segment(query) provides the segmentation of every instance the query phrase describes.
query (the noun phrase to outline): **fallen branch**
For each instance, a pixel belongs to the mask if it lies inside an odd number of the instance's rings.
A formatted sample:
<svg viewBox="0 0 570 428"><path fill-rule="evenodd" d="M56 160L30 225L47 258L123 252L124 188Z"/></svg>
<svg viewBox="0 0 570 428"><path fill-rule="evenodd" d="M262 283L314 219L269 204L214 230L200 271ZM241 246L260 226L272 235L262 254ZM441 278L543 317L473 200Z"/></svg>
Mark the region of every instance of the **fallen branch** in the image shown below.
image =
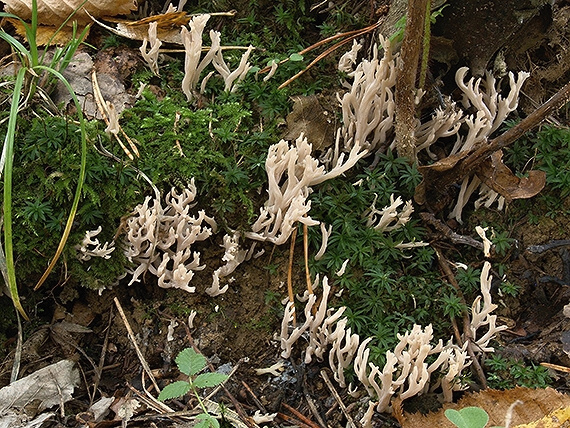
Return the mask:
<svg viewBox="0 0 570 428"><path fill-rule="evenodd" d="M432 207L439 202L449 186L478 171L489 159L495 153L511 144L530 130L537 126L548 116L570 101L570 83L568 83L546 102L516 125L484 145L479 145L468 151L451 155L433 164L426 166L422 166L418 168L423 177L423 181L416 189L414 198L418 204L426 204L429 200Z"/></svg>

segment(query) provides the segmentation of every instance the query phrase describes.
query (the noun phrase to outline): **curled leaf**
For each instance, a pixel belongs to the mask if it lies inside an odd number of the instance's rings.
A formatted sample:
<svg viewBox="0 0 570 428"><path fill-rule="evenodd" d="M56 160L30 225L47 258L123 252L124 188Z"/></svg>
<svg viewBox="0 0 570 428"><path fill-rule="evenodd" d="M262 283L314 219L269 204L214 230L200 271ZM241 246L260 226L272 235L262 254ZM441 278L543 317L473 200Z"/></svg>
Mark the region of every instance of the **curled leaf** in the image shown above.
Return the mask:
<svg viewBox="0 0 570 428"><path fill-rule="evenodd" d="M529 172L527 177L517 177L502 161L503 152L500 150L495 152L486 160L479 165L476 171L476 175L489 187L504 197L508 201L515 199L523 199L532 197L539 193L544 187L546 182L546 174L542 171L533 170Z"/></svg>

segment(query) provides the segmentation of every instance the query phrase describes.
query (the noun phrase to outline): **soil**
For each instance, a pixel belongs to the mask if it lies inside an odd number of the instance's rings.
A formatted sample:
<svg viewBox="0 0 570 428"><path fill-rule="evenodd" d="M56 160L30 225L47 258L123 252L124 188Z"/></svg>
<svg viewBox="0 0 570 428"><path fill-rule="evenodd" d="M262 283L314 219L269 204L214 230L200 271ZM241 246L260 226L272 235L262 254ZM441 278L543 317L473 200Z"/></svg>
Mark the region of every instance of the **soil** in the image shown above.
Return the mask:
<svg viewBox="0 0 570 428"><path fill-rule="evenodd" d="M64 285L44 290L31 316L34 322L25 326L27 337L21 357L20 378L66 357L77 361L81 374L81 384L65 407L66 416L58 416L52 426L65 427L80 426L93 400L103 395L121 399L132 396L145 403L144 389L152 389L134 345L135 341L161 388L179 376L174 363L175 356L184 348L194 346L207 356L212 365L236 369L227 385L227 392L220 392L212 398L234 409L236 401L249 416L257 410L288 415L293 420L280 419L282 425L298 425L298 416L285 406L290 406L314 421L317 413L326 418L328 426L346 426L346 420L320 374L325 364L302 365L297 354L285 362L285 370L278 376L256 375L255 369L268 367L280 360L280 347L275 335L280 329L280 299L285 296L289 251L288 246L276 247L265 245L265 254L238 267L228 291L219 297L210 298L203 292L211 283L211 271L205 270L192 279L197 293L160 289L150 277L130 287L123 283L101 293ZM570 367L570 319L563 313L570 296L570 258L567 245L536 252L532 247L567 239L570 219L561 213L554 221L544 216L537 225L530 223L523 213L510 232L517 244L507 258L510 280L523 287L518 299L504 297L498 312L511 327L499 337L505 354L537 363L548 362ZM489 64L502 48L509 69L533 71L522 104L524 112L531 111L570 79L570 29L567 24L570 8L563 0L541 9L521 25L509 24L510 36L504 44L478 47L475 53L456 42L452 49L472 55L467 62ZM189 426L183 416L164 419L147 402L129 422L128 426ZM14 360L16 328L8 332L7 356L0 367L0 385L8 384ZM296 244L293 283L302 291L305 283L301 244ZM207 266L209 258L219 260L223 253L216 237L202 244L202 258ZM113 420L112 412L101 423L85 422L88 427L121 426L120 419ZM339 389L342 400L354 417L359 403ZM126 82L133 63L131 49L125 67L117 69L126 74L120 80ZM376 426L397 426L390 418L376 414ZM450 13L443 16L459 19L464 11L450 2ZM563 390L568 389L565 375L560 374L555 385ZM174 410L186 409L185 401L174 401ZM3 308L11 308L10 300L4 295L0 301ZM520 44L512 43L513 38L522 33L527 35ZM191 327L188 318L192 310L198 312ZM324 106L330 105L330 95L319 101ZM448 37L448 33L433 31L439 37ZM462 28L470 22L466 21L454 23ZM334 130L323 130L321 135L330 135ZM444 70L449 64L440 63L439 67ZM463 43L474 43L472 37Z"/></svg>

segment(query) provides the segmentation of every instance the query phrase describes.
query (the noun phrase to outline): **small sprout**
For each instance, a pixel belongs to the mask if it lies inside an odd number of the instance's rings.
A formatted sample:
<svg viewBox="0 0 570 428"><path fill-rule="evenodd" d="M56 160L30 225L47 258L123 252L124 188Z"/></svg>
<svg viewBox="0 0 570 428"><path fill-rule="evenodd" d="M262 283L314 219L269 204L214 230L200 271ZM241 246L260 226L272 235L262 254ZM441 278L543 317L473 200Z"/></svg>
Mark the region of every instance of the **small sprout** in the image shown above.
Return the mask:
<svg viewBox="0 0 570 428"><path fill-rule="evenodd" d="M453 409L447 409L444 413L447 419L451 421L456 426L460 428L484 428L487 424L489 420L489 417L486 411L478 407L467 407L458 411Z"/></svg>
<svg viewBox="0 0 570 428"><path fill-rule="evenodd" d="M182 397L189 392L193 393L198 401L203 413L196 416L199 422L195 427L202 428L219 428L219 423L208 411L198 393L198 389L213 387L219 385L229 378L227 375L218 372L197 374L206 367L206 358L202 355L190 348L186 348L178 354L175 361L180 371L188 376L188 381L176 381L166 386L160 393L158 399L161 401Z"/></svg>
<svg viewBox="0 0 570 428"><path fill-rule="evenodd" d="M303 60L304 59L303 55L296 53L294 53L290 55L289 60L293 62L298 62Z"/></svg>

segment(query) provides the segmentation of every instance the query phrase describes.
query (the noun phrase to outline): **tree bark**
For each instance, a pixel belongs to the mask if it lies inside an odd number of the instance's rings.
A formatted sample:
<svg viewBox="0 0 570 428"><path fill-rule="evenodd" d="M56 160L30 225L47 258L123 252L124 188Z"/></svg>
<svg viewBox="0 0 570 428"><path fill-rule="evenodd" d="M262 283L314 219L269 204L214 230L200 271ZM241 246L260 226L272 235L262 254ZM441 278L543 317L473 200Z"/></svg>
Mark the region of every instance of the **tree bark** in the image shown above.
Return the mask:
<svg viewBox="0 0 570 428"><path fill-rule="evenodd" d="M396 147L399 156L406 157L412 163L416 162L415 115L416 78L423 38L423 33L426 11L429 0L409 0L407 18L396 81L395 100L396 123L395 127L396 137Z"/></svg>

